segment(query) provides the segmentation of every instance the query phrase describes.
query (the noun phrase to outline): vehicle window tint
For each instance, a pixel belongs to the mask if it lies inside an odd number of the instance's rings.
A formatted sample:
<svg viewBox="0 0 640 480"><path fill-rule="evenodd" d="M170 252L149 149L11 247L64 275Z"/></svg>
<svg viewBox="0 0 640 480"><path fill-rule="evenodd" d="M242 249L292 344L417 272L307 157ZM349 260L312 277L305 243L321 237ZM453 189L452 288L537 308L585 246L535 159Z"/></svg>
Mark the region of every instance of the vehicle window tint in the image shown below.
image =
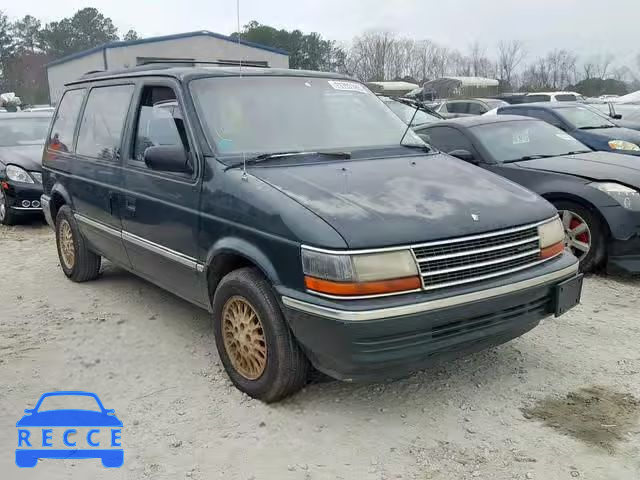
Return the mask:
<svg viewBox="0 0 640 480"><path fill-rule="evenodd" d="M527 102L533 103L538 102L550 102L552 98L548 95L540 94L536 94L534 95L528 95L526 98Z"/></svg>
<svg viewBox="0 0 640 480"><path fill-rule="evenodd" d="M140 162L144 162L144 151L151 146L158 146L181 145L188 153L189 147L183 114L174 91L169 87L144 87L137 116L138 120L134 142L133 159Z"/></svg>
<svg viewBox="0 0 640 480"><path fill-rule="evenodd" d="M85 108L78 136L76 152L81 155L104 160L115 160L119 152L122 131L130 103L134 85L118 85L91 89Z"/></svg>
<svg viewBox="0 0 640 480"><path fill-rule="evenodd" d="M481 115L487 112L488 111L486 107L482 104L473 102L472 104L471 101L468 105L468 113L474 115Z"/></svg>
<svg viewBox="0 0 640 480"><path fill-rule="evenodd" d="M555 100L559 102L576 102L577 100L576 96L572 94L561 94L555 96Z"/></svg>
<svg viewBox="0 0 640 480"><path fill-rule="evenodd" d="M59 105L50 135L47 141L47 148L60 151L67 152L72 148L75 128L85 91L84 89L66 91L62 98Z"/></svg>
<svg viewBox="0 0 640 480"><path fill-rule="evenodd" d="M469 107L469 103L467 102L449 102L445 105L447 105L447 112L450 113L464 114L468 113Z"/></svg>
<svg viewBox="0 0 640 480"><path fill-rule="evenodd" d="M462 149L470 151L472 154L475 151L471 143L462 133L455 129L450 127L439 127L435 128L431 128L422 132L420 132L422 135L427 134L429 138L428 143L434 146L438 149L446 153L456 150Z"/></svg>

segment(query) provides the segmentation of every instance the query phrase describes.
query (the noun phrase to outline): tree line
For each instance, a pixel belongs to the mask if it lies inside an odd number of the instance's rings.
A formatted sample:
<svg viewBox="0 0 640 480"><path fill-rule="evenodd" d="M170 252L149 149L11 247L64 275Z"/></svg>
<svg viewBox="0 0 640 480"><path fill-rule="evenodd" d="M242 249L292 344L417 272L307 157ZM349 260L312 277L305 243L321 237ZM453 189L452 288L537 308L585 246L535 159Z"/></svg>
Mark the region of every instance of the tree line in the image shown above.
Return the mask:
<svg viewBox="0 0 640 480"><path fill-rule="evenodd" d="M541 56L534 57L529 54L524 43L517 40L505 41L489 46L476 41L463 51L451 48L429 39L418 40L383 31L370 31L357 36L348 45L324 38L318 33L305 33L299 30L278 29L252 21L230 36L289 51L291 68L340 72L365 81L404 80L419 84L444 76L478 76L499 79L503 92L553 90L570 88L589 96L611 93L623 94L630 90L640 89L640 51L635 65L619 65L612 54L594 55L582 58L567 49L557 48ZM48 90L45 65L50 61L113 41L139 39L137 32L131 29L121 37L111 19L94 8L83 8L70 17L44 24L31 14L12 21L0 10L0 92L14 91L28 103L43 103L48 101Z"/></svg>
<svg viewBox="0 0 640 480"><path fill-rule="evenodd" d="M106 17L95 8L83 8L70 17L44 24L34 16L28 15L12 21L0 10L0 92L14 91L27 103L48 103L48 90L45 65L49 62L67 55L89 49L102 44L121 39L126 40L137 39L138 35L135 30L130 30L120 37L117 29L110 18Z"/></svg>

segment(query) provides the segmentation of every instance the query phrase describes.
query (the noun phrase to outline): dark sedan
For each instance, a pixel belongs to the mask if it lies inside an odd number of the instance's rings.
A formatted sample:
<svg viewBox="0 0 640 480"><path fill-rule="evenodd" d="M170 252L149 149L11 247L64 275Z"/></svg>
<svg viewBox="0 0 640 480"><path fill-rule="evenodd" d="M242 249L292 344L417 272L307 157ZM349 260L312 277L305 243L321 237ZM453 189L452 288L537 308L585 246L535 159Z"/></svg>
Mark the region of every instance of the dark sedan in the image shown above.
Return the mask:
<svg viewBox="0 0 640 480"><path fill-rule="evenodd" d="M0 115L0 224L9 225L13 224L19 216L41 214L40 198L42 191L41 163L43 146L51 117L51 112L22 112L18 113L8 113Z"/></svg>
<svg viewBox="0 0 640 480"><path fill-rule="evenodd" d="M604 152L593 152L585 145L558 128L536 119L513 116L484 116L446 121L414 129L422 138L437 148L454 156L501 175L534 191L553 203L560 212L566 235L566 244L580 260L582 271L590 271L606 263L609 269L640 274L640 158Z"/></svg>
<svg viewBox="0 0 640 480"><path fill-rule="evenodd" d="M640 156L640 132L626 128L619 127L610 120L596 113L583 105L572 103L552 102L548 103L535 103L505 106L497 109L497 115L521 115L540 119L559 128L594 150L628 154Z"/></svg>

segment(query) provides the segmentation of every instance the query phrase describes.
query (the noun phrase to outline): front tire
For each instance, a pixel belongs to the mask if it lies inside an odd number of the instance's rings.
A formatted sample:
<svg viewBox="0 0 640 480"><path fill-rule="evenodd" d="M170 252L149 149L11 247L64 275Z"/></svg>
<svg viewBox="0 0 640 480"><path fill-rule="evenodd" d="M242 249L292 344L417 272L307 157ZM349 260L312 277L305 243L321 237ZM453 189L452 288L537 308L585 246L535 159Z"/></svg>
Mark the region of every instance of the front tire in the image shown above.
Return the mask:
<svg viewBox="0 0 640 480"><path fill-rule="evenodd" d="M101 257L88 249L84 238L80 232L77 223L69 206L65 205L58 210L55 227L57 249L61 267L67 277L75 282L82 282L94 279L98 276L100 269L101 261Z"/></svg>
<svg viewBox="0 0 640 480"><path fill-rule="evenodd" d="M2 190L0 193L0 224L10 226L15 224L15 215L10 209L8 200L5 192Z"/></svg>
<svg viewBox="0 0 640 480"><path fill-rule="evenodd" d="M236 387L250 396L268 403L277 401L296 392L306 384L309 367L309 363L287 325L270 284L259 271L253 268L241 268L230 273L222 279L215 292L213 303L214 334L218 352L227 373Z"/></svg>
<svg viewBox="0 0 640 480"><path fill-rule="evenodd" d="M577 203L568 201L558 201L553 204L558 209L565 231L565 244L580 261L580 272L590 272L596 270L604 261L606 254L606 234L604 226L596 214L589 209Z"/></svg>

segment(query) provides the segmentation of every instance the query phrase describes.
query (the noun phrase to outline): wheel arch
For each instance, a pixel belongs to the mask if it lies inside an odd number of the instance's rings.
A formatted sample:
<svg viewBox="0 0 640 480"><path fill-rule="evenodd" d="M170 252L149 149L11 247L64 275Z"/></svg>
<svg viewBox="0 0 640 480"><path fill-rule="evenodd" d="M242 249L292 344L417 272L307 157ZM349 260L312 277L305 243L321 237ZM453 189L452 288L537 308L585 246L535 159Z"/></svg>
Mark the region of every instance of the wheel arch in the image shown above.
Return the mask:
<svg viewBox="0 0 640 480"><path fill-rule="evenodd" d="M566 192L553 192L540 195L554 205L557 201L566 201L576 203L589 210L599 219L604 228L604 232L607 239L611 238L611 229L607 220L596 206L590 201L577 195Z"/></svg>
<svg viewBox="0 0 640 480"><path fill-rule="evenodd" d="M216 242L207 253L206 264L206 276L210 302L212 302L214 293L221 279L230 272L243 267L253 267L258 269L269 281L273 285L278 285L280 281L277 270L264 252L248 241L234 237L226 237Z"/></svg>
<svg viewBox="0 0 640 480"><path fill-rule="evenodd" d="M51 212L51 216L54 223L55 223L57 214L60 208L64 205L68 205L72 208L71 196L63 185L56 183L51 190L50 195L50 203L49 207Z"/></svg>

